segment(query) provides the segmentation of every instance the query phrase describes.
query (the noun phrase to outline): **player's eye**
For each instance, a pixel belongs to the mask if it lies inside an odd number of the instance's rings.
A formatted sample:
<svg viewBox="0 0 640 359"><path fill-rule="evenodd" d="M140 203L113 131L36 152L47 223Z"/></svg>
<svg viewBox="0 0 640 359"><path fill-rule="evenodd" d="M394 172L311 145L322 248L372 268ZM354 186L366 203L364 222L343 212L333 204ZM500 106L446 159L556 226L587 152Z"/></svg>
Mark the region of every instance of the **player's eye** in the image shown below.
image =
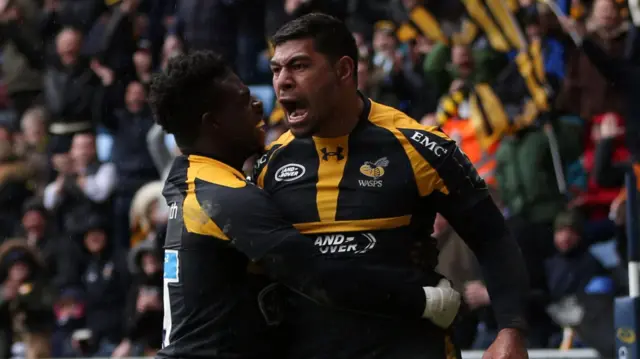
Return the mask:
<svg viewBox="0 0 640 359"><path fill-rule="evenodd" d="M295 71L299 71L308 68L308 65L306 64L300 63L296 63L292 65L292 69Z"/></svg>
<svg viewBox="0 0 640 359"><path fill-rule="evenodd" d="M279 67L272 67L271 70L275 76L276 75L280 73L279 72L281 71L281 68Z"/></svg>

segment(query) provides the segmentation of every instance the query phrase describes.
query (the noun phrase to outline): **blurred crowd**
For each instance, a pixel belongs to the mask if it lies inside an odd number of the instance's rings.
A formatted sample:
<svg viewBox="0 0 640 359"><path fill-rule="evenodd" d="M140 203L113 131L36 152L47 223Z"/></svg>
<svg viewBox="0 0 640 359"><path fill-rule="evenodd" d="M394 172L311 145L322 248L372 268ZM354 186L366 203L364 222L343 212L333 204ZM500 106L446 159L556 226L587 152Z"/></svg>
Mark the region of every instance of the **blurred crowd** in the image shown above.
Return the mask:
<svg viewBox="0 0 640 359"><path fill-rule="evenodd" d="M500 0L507 10L500 18L485 5L495 1L369 0L1 0L0 5L1 76L0 101L0 357L32 358L148 355L159 348L162 328L162 246L168 214L161 192L165 173L179 149L154 121L145 97L153 72L162 71L171 57L192 49L209 49L222 53L265 105L269 142L286 130L283 110L277 105L271 85L269 35L288 20L315 10L346 20L359 46L358 81L360 91L380 103L399 108L424 125L439 125L467 154L490 186L522 250L530 273L531 291L529 346L547 348L578 346L596 347L605 357L613 355L613 297L626 293L624 177L638 158L633 152L633 129L640 126L630 109L630 91L615 85L572 40L561 24L582 24L587 37L611 57L637 63L636 29L626 0L559 0L554 2L567 17L563 23L543 0ZM439 270L453 279L473 311L456 327L461 348L486 349L497 330L491 315L491 302L472 253L439 216L433 229L441 249ZM535 93L535 81L543 91L544 102ZM504 19L509 19L518 26L508 27Z"/></svg>

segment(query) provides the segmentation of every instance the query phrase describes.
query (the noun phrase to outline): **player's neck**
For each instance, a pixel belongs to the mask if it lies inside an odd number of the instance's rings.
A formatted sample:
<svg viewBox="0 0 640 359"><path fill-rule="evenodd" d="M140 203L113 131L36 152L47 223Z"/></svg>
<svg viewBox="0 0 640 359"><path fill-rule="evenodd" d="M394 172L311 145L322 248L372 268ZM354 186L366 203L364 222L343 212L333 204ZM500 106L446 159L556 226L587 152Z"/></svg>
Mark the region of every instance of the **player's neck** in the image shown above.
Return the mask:
<svg viewBox="0 0 640 359"><path fill-rule="evenodd" d="M358 93L354 91L351 95L344 99L340 105L336 106L334 114L328 118L323 122L323 126L314 134L314 137L326 138L339 137L347 135L352 132L359 122L360 116L364 108L364 102Z"/></svg>

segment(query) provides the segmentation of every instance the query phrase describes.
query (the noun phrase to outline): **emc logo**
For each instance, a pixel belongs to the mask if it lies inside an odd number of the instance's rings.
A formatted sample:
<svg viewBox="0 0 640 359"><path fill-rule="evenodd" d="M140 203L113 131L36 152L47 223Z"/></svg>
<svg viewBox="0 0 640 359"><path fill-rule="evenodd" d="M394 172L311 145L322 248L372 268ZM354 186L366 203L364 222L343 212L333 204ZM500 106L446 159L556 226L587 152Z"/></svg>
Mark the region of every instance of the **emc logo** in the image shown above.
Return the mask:
<svg viewBox="0 0 640 359"><path fill-rule="evenodd" d="M429 136L417 131L416 130L410 138L424 147L428 149L432 152L438 157L447 154L447 150L439 145L438 144L435 139L430 139ZM445 140L440 138L436 135L432 135L438 139Z"/></svg>

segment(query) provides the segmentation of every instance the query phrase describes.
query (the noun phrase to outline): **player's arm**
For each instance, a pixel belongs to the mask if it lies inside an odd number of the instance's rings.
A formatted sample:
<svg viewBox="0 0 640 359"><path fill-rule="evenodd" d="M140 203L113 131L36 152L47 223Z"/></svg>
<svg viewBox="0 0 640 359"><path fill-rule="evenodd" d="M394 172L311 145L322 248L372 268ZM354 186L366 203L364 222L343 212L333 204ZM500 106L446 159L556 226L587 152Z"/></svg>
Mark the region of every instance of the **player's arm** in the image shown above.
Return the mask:
<svg viewBox="0 0 640 359"><path fill-rule="evenodd" d="M233 246L261 265L270 277L318 303L348 310L383 316L407 318L431 318L437 315L439 320L444 317L446 327L452 322L459 306L459 294L450 288L436 288L438 278L427 278L422 272L409 268L403 269L358 263L347 260L330 260L320 255L310 239L301 234L285 220L268 195L256 187L249 185L242 188L228 190L215 196L212 206L221 210L210 214L213 221L222 225Z"/></svg>
<svg viewBox="0 0 640 359"><path fill-rule="evenodd" d="M525 313L528 294L528 278L522 255L516 242L509 234L502 214L489 195L488 188L466 156L458 147L455 142L436 130L401 130L411 145L430 165L430 170L416 173L420 188L424 191L428 187L430 193L421 193L427 196L425 200L434 201L436 210L442 214L473 251L480 262L498 324L501 329L505 328L526 329Z"/></svg>

